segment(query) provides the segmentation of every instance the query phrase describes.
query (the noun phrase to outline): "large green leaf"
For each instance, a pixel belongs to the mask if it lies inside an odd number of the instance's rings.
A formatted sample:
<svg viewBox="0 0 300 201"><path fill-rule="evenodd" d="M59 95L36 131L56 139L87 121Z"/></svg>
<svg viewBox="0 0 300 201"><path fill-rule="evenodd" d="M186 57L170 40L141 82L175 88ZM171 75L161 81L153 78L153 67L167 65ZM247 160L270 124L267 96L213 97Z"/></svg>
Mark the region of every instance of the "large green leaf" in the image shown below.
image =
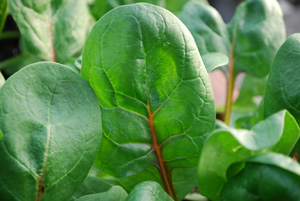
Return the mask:
<svg viewBox="0 0 300 201"><path fill-rule="evenodd" d="M0 3L0 35L1 37L1 33L3 29L6 19L7 11L7 0L1 0Z"/></svg>
<svg viewBox="0 0 300 201"><path fill-rule="evenodd" d="M37 200L48 201L57 200L61 201L68 200L84 180L94 160L101 139L101 115L96 96L88 83L69 67L50 62L31 64L9 78L0 90L0 129L3 135L0 144L0 196L2 200L21 201Z"/></svg>
<svg viewBox="0 0 300 201"><path fill-rule="evenodd" d="M220 197L220 201L259 201L284 201L282 200L296 201L300 201L300 166L294 161L292 159L279 154L271 153L267 154L255 156L249 159L245 162L241 162L240 164L235 164L228 169L233 170L234 174L230 176L229 181L225 184ZM238 166L243 170L236 171Z"/></svg>
<svg viewBox="0 0 300 201"><path fill-rule="evenodd" d="M282 109L286 109L294 116L300 126L300 75L300 34L294 34L288 38L279 50L275 58L272 66L267 84L265 95L264 103L264 116L266 117Z"/></svg>
<svg viewBox="0 0 300 201"><path fill-rule="evenodd" d="M137 185L133 190L128 196L126 200L127 201L142 201L140 200L147 201L173 201L173 200L164 190L158 183L151 181L146 181Z"/></svg>
<svg viewBox="0 0 300 201"><path fill-rule="evenodd" d="M212 91L208 76L203 64L196 45L189 31L174 15L162 8L148 4L139 4L119 7L110 12L98 21L89 35L83 53L81 75L88 80L95 91L102 109L103 129L104 136L101 143L95 163L102 171L117 177L123 177L136 174L151 166L157 167L161 171L166 187L170 182L171 170L178 167L193 167L197 165L199 152L207 133L214 129L215 121L215 114Z"/></svg>
<svg viewBox="0 0 300 201"><path fill-rule="evenodd" d="M128 195L124 189L118 186L114 186L116 187L113 187L109 190L105 192L96 194L88 195L82 197L76 200L77 201L125 201Z"/></svg>
<svg viewBox="0 0 300 201"><path fill-rule="evenodd" d="M227 180L226 177L226 172L229 166L234 163L247 158L253 155L269 151L272 151L288 155L292 150L299 138L300 132L299 126L293 117L287 111L281 111L255 125L251 130L247 130L228 128L214 131L207 140L201 152L198 170L198 186L201 194L213 200L218 200L222 189Z"/></svg>
<svg viewBox="0 0 300 201"><path fill-rule="evenodd" d="M11 13L18 26L25 44L26 49L31 53L45 60L57 61L62 63L75 54L81 51L91 24L91 18L86 1L80 0L38 0L40 1L32 0L15 0L7 2Z"/></svg>
<svg viewBox="0 0 300 201"><path fill-rule="evenodd" d="M232 62L235 75L241 72L245 72L257 77L263 77L268 74L276 52L285 39L285 26L281 9L277 0L247 0L240 4L237 9L233 18L228 27L230 35L232 56Z"/></svg>

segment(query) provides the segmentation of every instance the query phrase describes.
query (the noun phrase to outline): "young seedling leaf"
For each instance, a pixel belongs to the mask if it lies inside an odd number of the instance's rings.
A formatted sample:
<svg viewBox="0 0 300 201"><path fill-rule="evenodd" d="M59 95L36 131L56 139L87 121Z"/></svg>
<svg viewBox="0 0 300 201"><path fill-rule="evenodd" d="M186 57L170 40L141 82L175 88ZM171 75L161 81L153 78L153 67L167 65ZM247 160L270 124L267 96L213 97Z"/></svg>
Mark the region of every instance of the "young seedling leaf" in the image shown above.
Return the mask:
<svg viewBox="0 0 300 201"><path fill-rule="evenodd" d="M15 0L13 1L8 1L9 10L17 24L20 31L26 50L32 54L37 56L42 59L52 61L65 62L68 58L81 51L83 46L92 21L86 1L79 0L67 0L63 1L49 0L25 0L27 1L19 0Z"/></svg>
<svg viewBox="0 0 300 201"><path fill-rule="evenodd" d="M288 155L292 150L299 138L300 132L299 126L293 117L286 111L281 111L262 121L257 124L250 130L235 129L231 128L214 131L207 140L201 152L198 170L198 186L201 194L213 200L219 200L220 193L227 180L226 177L226 172L229 166L234 163L248 158L248 157L268 151L272 151Z"/></svg>
<svg viewBox="0 0 300 201"><path fill-rule="evenodd" d="M96 194L88 195L82 197L76 200L77 201L125 201L128 195L126 191L122 188L118 186L115 186L106 192Z"/></svg>
<svg viewBox="0 0 300 201"><path fill-rule="evenodd" d="M151 181L146 181L137 185L133 190L128 196L126 200L127 201L141 201L139 200L148 201L162 201L160 200L169 201L173 201L173 200L164 190L158 183Z"/></svg>
<svg viewBox="0 0 300 201"><path fill-rule="evenodd" d="M281 47L278 52L275 58L272 66L267 84L264 101L264 116L267 117L276 112L283 109L286 109L294 116L300 126L300 123L300 71L300 34L294 34L287 39Z"/></svg>
<svg viewBox="0 0 300 201"><path fill-rule="evenodd" d="M73 195L72 198L68 201L73 201L87 195L102 193L107 191L113 187L114 185L111 184L102 179L99 178L95 176L91 176L89 174L81 185Z"/></svg>
<svg viewBox="0 0 300 201"><path fill-rule="evenodd" d="M14 201L23 200L50 201L57 200L64 201L69 199L84 180L93 162L100 143L101 133L101 114L97 99L92 89L87 82L67 66L49 62L43 62L30 65L21 70L9 78L0 90L0 129L3 135L0 144L0 199Z"/></svg>
<svg viewBox="0 0 300 201"><path fill-rule="evenodd" d="M196 166L200 149L207 133L213 130L215 125L215 114L212 90L206 70L203 64L196 45L190 33L177 17L165 9L149 4L141 3L133 5L118 7L107 14L96 23L87 40L83 53L81 75L88 80L95 92L102 109L103 129L103 137L95 163L101 170L116 177L123 177L140 173L150 166L154 166L160 171L166 190L170 193L172 187L171 176L171 170L178 167L183 168Z"/></svg>
<svg viewBox="0 0 300 201"><path fill-rule="evenodd" d="M228 180L223 189L220 197L220 201L241 201L239 200L248 201L255 201L259 200L263 201L276 200L280 201L283 200L287 200L300 201L300 166L295 161L288 157L279 154L271 153L255 156L249 159L245 162L241 162L233 165L228 170L235 172ZM240 171L236 172L236 166L242 167Z"/></svg>

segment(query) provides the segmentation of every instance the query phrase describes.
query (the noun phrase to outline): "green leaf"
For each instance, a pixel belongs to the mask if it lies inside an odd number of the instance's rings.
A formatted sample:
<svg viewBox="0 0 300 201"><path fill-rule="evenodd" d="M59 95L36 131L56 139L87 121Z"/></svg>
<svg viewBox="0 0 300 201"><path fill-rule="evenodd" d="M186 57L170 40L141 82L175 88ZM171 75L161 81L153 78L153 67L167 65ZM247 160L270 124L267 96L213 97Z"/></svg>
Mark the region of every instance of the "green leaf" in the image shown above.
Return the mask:
<svg viewBox="0 0 300 201"><path fill-rule="evenodd" d="M244 78L241 86L239 95L235 102L234 101L231 117L231 126L239 128L246 128L246 129L250 128L258 122L258 120L263 120L263 103L261 102L263 98L267 81L267 77L263 78L257 78L250 75L246 74Z"/></svg>
<svg viewBox="0 0 300 201"><path fill-rule="evenodd" d="M208 53L203 55L202 58L204 63L207 70L207 72L211 72L218 69L219 68L223 66L228 64L229 60L227 56L221 53L216 52L214 53Z"/></svg>
<svg viewBox="0 0 300 201"><path fill-rule="evenodd" d="M6 75L10 76L12 75L24 67L33 63L35 63L41 61L41 59L40 59L34 55L27 53L23 53L21 54L10 58L0 62L0 68Z"/></svg>
<svg viewBox="0 0 300 201"><path fill-rule="evenodd" d="M228 180L223 189L220 197L220 201L255 201L259 200L262 201L279 200L277 201L287 200L300 201L300 166L290 158L279 154L270 153L267 154L255 156L240 164L235 164L228 169L235 169L237 165L243 167L242 170Z"/></svg>
<svg viewBox="0 0 300 201"><path fill-rule="evenodd" d="M95 194L84 196L76 200L77 201L113 201L125 201L127 196L127 195L126 191L122 188L118 186L114 186L116 187L113 187L109 190L106 192Z"/></svg>
<svg viewBox="0 0 300 201"><path fill-rule="evenodd" d="M230 43L225 23L219 13L212 7L208 5L194 1L190 1L185 5L183 10L179 17L180 19L187 27L191 32L194 38L200 53L203 57L204 63L208 72L212 70L211 63L213 60L213 66L220 66L228 64L229 49ZM211 59L207 60L208 59L204 57L209 53L213 53L218 55L212 55Z"/></svg>
<svg viewBox="0 0 300 201"><path fill-rule="evenodd" d="M68 201L75 200L84 196L92 194L96 194L108 191L110 189L114 186L104 180L94 176L90 176L88 175L84 181L78 189L73 195L72 198Z"/></svg>
<svg viewBox="0 0 300 201"><path fill-rule="evenodd" d="M127 201L142 201L140 200L147 201L173 201L173 200L164 190L158 183L151 181L146 181L137 185L133 190L128 196L126 200Z"/></svg>
<svg viewBox="0 0 300 201"><path fill-rule="evenodd" d="M182 11L183 8L186 3L194 1L195 2L203 3L204 4L208 4L208 1L206 0L166 0L166 9L167 9L172 12L176 14L177 13L181 11Z"/></svg>
<svg viewBox="0 0 300 201"><path fill-rule="evenodd" d="M227 168L234 163L254 155L269 151L272 151L288 155L292 150L299 138L300 130L294 118L287 111L281 111L262 121L257 124L250 130L235 129L231 128L214 131L207 140L201 152L198 170L198 186L201 194L213 200L218 200L222 189L227 180L226 175Z"/></svg>
<svg viewBox="0 0 300 201"><path fill-rule="evenodd" d="M299 76L300 72L300 34L294 34L287 39L281 47L278 52L275 58L272 66L267 84L265 95L264 104L264 116L267 117L276 112L283 109L286 109L294 116L300 126L300 84L299 86L300 78Z"/></svg>
<svg viewBox="0 0 300 201"><path fill-rule="evenodd" d="M276 52L285 39L285 27L282 12L279 3L275 0L247 0L238 6L233 18L228 27L231 42L232 59L234 74L236 75L241 72L245 72L256 77L263 77L268 74Z"/></svg>
<svg viewBox="0 0 300 201"><path fill-rule="evenodd" d="M131 192L136 185L144 181L154 181L160 184L161 185L163 185L158 171L155 167L152 167L148 168L144 171L138 174L125 177L121 178L116 178L110 175L103 173L97 175L98 177L112 185L119 185L123 187L127 192ZM197 186L197 171L196 167L192 168L179 168L175 169L172 171L173 183L177 194L178 200L182 200L193 188Z"/></svg>
<svg viewBox="0 0 300 201"><path fill-rule="evenodd" d="M0 89L2 87L5 82L5 79L2 74L0 70Z"/></svg>
<svg viewBox="0 0 300 201"><path fill-rule="evenodd" d="M0 3L0 37L2 32L2 31L5 24L7 13L7 0L1 0Z"/></svg>
<svg viewBox="0 0 300 201"><path fill-rule="evenodd" d="M97 99L92 89L87 82L67 66L49 62L31 64L9 78L0 90L0 129L3 135L0 144L0 199L15 201L20 200L37 200L50 201L57 200L64 201L70 198L86 177L95 157L101 139L101 115Z"/></svg>
<svg viewBox="0 0 300 201"><path fill-rule="evenodd" d="M189 31L173 14L162 8L148 4L140 4L118 7L110 12L98 21L92 30L87 40L83 53L81 75L89 81L97 96L101 106L103 123L103 138L95 162L96 166L104 172L118 178L140 173L150 166L158 167L162 172L163 182L170 183L171 170L178 167L184 168L196 166L202 144L207 133L213 130L215 125L215 114L212 91L208 76L194 41Z"/></svg>
<svg viewBox="0 0 300 201"><path fill-rule="evenodd" d="M164 7L165 3L165 0L95 0L95 2L92 11L93 14L96 19L100 19L104 14L113 9L119 6L136 3L143 2L154 4L159 6Z"/></svg>
<svg viewBox="0 0 300 201"><path fill-rule="evenodd" d="M15 0L13 1L8 1L9 9L20 30L22 38L24 41L27 51L40 58L46 60L57 61L63 63L70 57L80 52L84 44L88 32L90 31L91 19L86 1L70 0L59 1L55 0Z"/></svg>

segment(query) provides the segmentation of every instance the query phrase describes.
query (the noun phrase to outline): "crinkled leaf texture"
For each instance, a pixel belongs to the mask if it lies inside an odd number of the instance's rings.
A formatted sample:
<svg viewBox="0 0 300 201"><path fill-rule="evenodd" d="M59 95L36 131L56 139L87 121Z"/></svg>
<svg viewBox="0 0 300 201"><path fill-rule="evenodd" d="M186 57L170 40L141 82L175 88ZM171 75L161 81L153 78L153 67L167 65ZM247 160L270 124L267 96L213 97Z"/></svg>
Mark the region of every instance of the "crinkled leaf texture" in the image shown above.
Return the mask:
<svg viewBox="0 0 300 201"><path fill-rule="evenodd" d="M92 30L87 40L83 53L81 75L88 80L95 92L101 105L103 125L103 136L95 163L101 170L118 178L140 173L150 166L155 166L161 172L165 182L170 179L171 170L175 168L193 167L197 165L199 152L207 133L213 130L215 125L215 114L212 90L208 76L193 38L187 29L176 16L164 9L150 4L141 3L132 5L119 7L111 11L98 21Z"/></svg>
<svg viewBox="0 0 300 201"><path fill-rule="evenodd" d="M96 96L88 83L69 67L50 62L43 62L30 65L21 70L9 78L0 90L0 129L3 135L0 144L0 194L1 200L20 201L38 200L49 201L57 200L61 201L68 200L84 180L93 162L100 143L101 133L101 115Z"/></svg>
<svg viewBox="0 0 300 201"><path fill-rule="evenodd" d="M162 201L160 200L167 201L173 201L173 200L164 190L158 183L151 181L146 181L137 185L133 190L128 196L126 200L127 201L141 201L139 200L148 201Z"/></svg>
<svg viewBox="0 0 300 201"><path fill-rule="evenodd" d="M265 95L264 104L264 116L267 117L276 112L283 109L286 109L294 116L300 126L300 123L300 71L300 34L294 34L287 39L281 47L278 52L275 58L272 66L267 84Z"/></svg>
<svg viewBox="0 0 300 201"><path fill-rule="evenodd" d="M228 180L223 189L220 197L220 201L258 201L256 200L265 201L284 201L282 200L296 201L300 201L300 166L290 158L279 154L269 153L252 157L246 161L235 164L232 165L229 169L231 175ZM240 170L236 170L238 166Z"/></svg>
<svg viewBox="0 0 300 201"><path fill-rule="evenodd" d="M231 54L233 65L234 73L237 74L241 72L245 72L257 77L263 77L268 74L275 55L278 49L285 39L285 27L283 19L283 15L279 4L277 0L247 0L240 4L237 9L233 18L228 27L231 43Z"/></svg>
<svg viewBox="0 0 300 201"><path fill-rule="evenodd" d="M198 170L198 186L201 194L213 200L219 200L220 193L227 180L226 177L226 172L229 166L234 163L248 158L248 157L269 151L281 153L288 155L292 150L299 138L300 130L296 120L286 111L280 111L255 125L251 130L246 130L229 128L214 131L207 140L201 152Z"/></svg>
<svg viewBox="0 0 300 201"><path fill-rule="evenodd" d="M80 198L75 201L125 201L128 195L126 191L122 188L118 186L115 186L113 187L107 191L102 193L87 195Z"/></svg>
<svg viewBox="0 0 300 201"><path fill-rule="evenodd" d="M37 0L14 0L12 1L8 1L9 10L17 24L22 36L27 51L45 60L57 61L61 63L65 62L68 58L81 51L91 24L91 18L86 1L82 0Z"/></svg>

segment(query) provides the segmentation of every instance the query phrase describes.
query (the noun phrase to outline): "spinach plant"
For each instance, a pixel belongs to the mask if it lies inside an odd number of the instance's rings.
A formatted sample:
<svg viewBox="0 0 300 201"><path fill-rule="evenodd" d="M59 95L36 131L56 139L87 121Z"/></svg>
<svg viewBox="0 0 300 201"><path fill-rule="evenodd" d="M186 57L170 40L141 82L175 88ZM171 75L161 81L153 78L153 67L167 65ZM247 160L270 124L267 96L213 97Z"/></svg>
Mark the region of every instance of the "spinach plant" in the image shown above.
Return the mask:
<svg viewBox="0 0 300 201"><path fill-rule="evenodd" d="M176 6L173 1L150 1L134 4L141 1L76 1L72 0L58 1L8 0L9 9L19 27L22 38L21 45L23 54L4 63L7 82L0 73L0 199L6 201L90 201L103 200L110 201L167 200L193 200L189 193L197 186L202 195L213 201L242 200L250 201L285 200L300 201L300 165L290 157L300 151L299 104L299 89L298 85L300 36L296 33L284 42L285 34L281 11L276 0L247 0L240 5L231 23L226 25L216 10L205 1L183 1ZM225 124L216 119L213 94L207 71L211 71L219 67L227 74L229 82ZM247 73L240 95L235 104L235 109L253 111L236 120L235 127L228 127L232 104L231 94L235 78L241 72ZM148 3L150 2L165 7L178 14L183 4L187 2L178 18L168 10ZM93 27L86 38L93 20L92 15L102 17ZM252 98L258 95L263 96L259 108ZM82 57L76 59L83 47ZM26 65L41 60L47 61Z"/></svg>

